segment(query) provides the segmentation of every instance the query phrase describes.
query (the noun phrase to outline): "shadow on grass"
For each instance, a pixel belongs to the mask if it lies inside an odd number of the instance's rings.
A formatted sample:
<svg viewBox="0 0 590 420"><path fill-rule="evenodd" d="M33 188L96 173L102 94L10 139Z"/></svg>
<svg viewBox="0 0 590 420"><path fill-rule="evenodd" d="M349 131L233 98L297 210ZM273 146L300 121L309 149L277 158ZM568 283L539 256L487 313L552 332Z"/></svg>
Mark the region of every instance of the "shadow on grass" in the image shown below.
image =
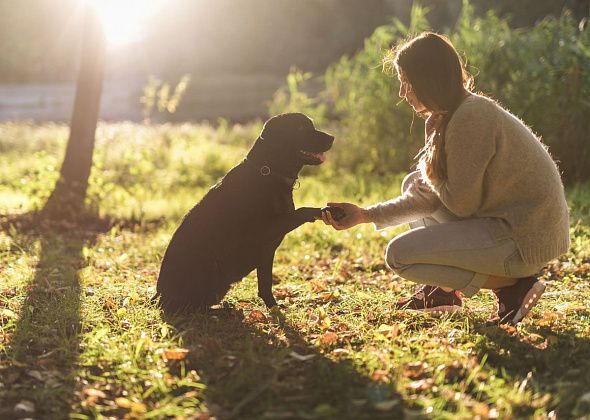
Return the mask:
<svg viewBox="0 0 590 420"><path fill-rule="evenodd" d="M286 323L281 326L267 322L253 322L250 315L245 318L241 310L226 306L206 314L189 317L166 317L166 321L175 326L181 335L184 346L190 349L187 368L196 370L206 385L205 400L213 415L220 420L233 419L306 419L327 418L350 419L387 419L403 417L403 402L392 383L375 382L357 370L349 358L331 359L322 354L319 348L307 342L295 328ZM384 411L378 411L373 407L380 402Z"/></svg>
<svg viewBox="0 0 590 420"><path fill-rule="evenodd" d="M106 230L107 225L97 220L87 219L82 223L55 222L42 217L40 212L25 215L0 217L0 228L10 234L15 242L23 246L24 251L33 250L35 243L39 241L38 260L32 277L26 284L25 298L13 328L6 355L0 355L6 361L2 370L2 381L5 387L0 396L0 418L67 418L74 393L76 368L79 352L79 337L81 325L80 312L81 289L77 271L84 266L83 247L92 245L99 233Z"/></svg>
<svg viewBox="0 0 590 420"><path fill-rule="evenodd" d="M513 331L482 324L475 324L475 332L482 335L482 339L477 343L476 348L481 357L487 356L486 364L497 369L500 376L519 385L515 392L521 392L520 388L532 390L540 396L546 394L551 397L544 405L548 411L555 410L558 418L577 418L590 414L590 401L585 401L580 397L587 394L590 389L590 340L578 337L575 330L554 330L548 327L540 327L528 325L518 334ZM513 407L515 416L531 416L536 407L524 406ZM585 316L589 317L590 311L586 311Z"/></svg>

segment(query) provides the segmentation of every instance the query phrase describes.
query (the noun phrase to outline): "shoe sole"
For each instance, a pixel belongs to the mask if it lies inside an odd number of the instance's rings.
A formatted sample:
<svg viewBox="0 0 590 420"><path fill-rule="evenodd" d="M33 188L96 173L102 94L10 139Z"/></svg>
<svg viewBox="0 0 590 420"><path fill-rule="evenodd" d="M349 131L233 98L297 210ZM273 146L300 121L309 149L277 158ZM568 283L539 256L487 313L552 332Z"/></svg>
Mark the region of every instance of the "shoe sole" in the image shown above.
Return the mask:
<svg viewBox="0 0 590 420"><path fill-rule="evenodd" d="M546 287L541 281L537 281L526 294L522 304L517 312L511 321L512 324L514 325L520 322L528 314L538 301L544 292Z"/></svg>

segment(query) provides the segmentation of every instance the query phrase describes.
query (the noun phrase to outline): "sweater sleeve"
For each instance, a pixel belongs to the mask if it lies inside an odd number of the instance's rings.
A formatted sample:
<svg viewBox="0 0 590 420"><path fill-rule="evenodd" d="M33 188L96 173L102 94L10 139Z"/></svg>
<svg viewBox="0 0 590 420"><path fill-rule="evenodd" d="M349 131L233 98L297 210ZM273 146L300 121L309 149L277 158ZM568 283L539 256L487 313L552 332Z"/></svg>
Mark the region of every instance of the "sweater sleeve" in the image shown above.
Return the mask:
<svg viewBox="0 0 590 420"><path fill-rule="evenodd" d="M440 200L434 192L419 176L415 176L406 190L398 197L388 201L369 206L366 210L370 219L375 225L376 229L382 229L389 227L411 222L428 216L437 210L442 205Z"/></svg>
<svg viewBox="0 0 590 420"><path fill-rule="evenodd" d="M474 214L480 207L483 200L484 190L484 181L487 168L496 151L495 137L496 129L495 113L488 108L465 105L466 109L459 108L449 123L445 137L445 148L447 168L447 179L434 187L443 205L456 215L460 217L468 217Z"/></svg>

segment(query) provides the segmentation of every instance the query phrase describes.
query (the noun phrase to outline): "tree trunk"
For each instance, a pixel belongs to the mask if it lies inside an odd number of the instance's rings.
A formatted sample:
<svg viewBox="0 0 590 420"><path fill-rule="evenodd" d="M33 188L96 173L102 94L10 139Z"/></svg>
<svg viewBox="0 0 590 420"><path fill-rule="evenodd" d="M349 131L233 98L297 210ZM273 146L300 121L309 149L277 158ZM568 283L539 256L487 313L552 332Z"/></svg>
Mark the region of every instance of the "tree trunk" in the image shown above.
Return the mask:
<svg viewBox="0 0 590 420"><path fill-rule="evenodd" d="M95 139L95 133L98 120L103 77L105 50L105 38L99 17L92 5L86 4L84 14L84 21L80 65L73 111L70 128L70 133L65 154L60 173L60 178L45 207L52 216L67 217L82 209L88 185L88 181L92 165L92 161Z"/></svg>

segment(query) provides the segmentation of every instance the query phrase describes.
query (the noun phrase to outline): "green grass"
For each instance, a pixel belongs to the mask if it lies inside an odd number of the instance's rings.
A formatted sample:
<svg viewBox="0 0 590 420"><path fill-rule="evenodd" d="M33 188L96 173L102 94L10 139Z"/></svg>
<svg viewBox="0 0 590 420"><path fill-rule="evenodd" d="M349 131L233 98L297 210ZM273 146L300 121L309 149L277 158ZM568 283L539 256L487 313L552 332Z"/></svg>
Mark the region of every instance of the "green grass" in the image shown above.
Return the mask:
<svg viewBox="0 0 590 420"><path fill-rule="evenodd" d="M275 322L256 295L256 283L253 274L235 286L217 309L191 318L164 319L149 299L153 294L161 257L171 234L183 214L224 171L240 160L261 124L231 127L113 124L99 126L95 168L87 204L96 217L82 225L42 221L33 212L42 207L55 182L67 135L66 126L54 125L1 124L0 137L0 418L116 418L321 419L386 419L406 417L465 418L577 418L590 414L590 290L588 286L590 267L590 185L580 185L567 190L572 212L573 245L569 253L549 265L542 275L550 287L530 317L516 328L487 326L485 321L494 309L491 294L485 291L468 300L466 314L438 318L394 310L391 303L412 291L412 284L392 274L383 265L383 248L402 228L377 233L368 225L339 233L319 223L309 224L288 235L276 254L274 294L285 304L285 323ZM366 204L397 195L402 175L385 179L344 174L331 165L306 170L295 193L296 205L323 205L326 200L348 200ZM332 153L340 153L338 142Z"/></svg>

